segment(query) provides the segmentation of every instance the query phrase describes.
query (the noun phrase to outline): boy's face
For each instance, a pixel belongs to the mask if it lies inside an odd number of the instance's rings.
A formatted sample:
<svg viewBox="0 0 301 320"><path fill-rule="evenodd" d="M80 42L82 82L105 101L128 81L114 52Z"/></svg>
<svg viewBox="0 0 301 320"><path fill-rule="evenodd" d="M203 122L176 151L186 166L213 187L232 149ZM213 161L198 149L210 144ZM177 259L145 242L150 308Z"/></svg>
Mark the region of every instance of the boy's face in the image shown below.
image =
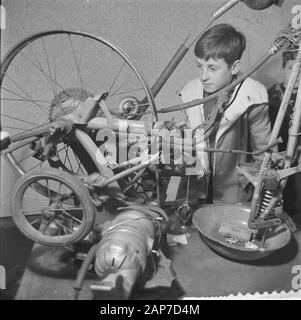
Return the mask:
<svg viewBox="0 0 301 320"><path fill-rule="evenodd" d="M222 88L230 83L234 74L238 72L239 60L235 61L233 65L229 67L227 63L225 62L224 58L215 59L211 58L207 60L207 61L201 58L196 57L196 61L198 70L199 77L203 85L205 92L212 93Z"/></svg>
<svg viewBox="0 0 301 320"><path fill-rule="evenodd" d="M283 82L285 87L286 87L289 80L290 75L292 70L292 68L295 62L295 60L288 60L283 70L284 74L284 80ZM294 88L297 89L299 80L299 75L296 82L295 81L295 85Z"/></svg>

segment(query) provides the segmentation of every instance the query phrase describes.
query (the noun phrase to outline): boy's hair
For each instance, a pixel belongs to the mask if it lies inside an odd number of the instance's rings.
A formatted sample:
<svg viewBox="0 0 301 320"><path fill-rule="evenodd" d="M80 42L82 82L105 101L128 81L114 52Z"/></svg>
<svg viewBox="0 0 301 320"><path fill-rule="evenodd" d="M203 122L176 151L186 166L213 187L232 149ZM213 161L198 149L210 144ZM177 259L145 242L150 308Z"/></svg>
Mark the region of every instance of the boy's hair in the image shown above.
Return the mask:
<svg viewBox="0 0 301 320"><path fill-rule="evenodd" d="M284 51L282 54L282 66L284 69L286 65L289 60L295 60L297 56L298 50L298 45L293 45L291 49L291 51Z"/></svg>
<svg viewBox="0 0 301 320"><path fill-rule="evenodd" d="M246 46L246 39L244 35L236 30L234 27L228 24L219 24L214 26L205 32L203 36L198 40L195 46L194 51L196 57L207 60L211 59L218 59L223 58L230 67L235 61L240 59L244 50Z"/></svg>

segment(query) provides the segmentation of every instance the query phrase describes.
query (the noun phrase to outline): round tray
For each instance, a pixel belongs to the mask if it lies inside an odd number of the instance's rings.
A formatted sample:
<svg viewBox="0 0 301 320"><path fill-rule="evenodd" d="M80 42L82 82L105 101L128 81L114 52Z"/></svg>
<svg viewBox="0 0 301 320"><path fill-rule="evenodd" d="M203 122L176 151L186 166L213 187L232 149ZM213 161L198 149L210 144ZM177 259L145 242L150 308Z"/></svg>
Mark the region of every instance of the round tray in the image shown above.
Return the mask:
<svg viewBox="0 0 301 320"><path fill-rule="evenodd" d="M232 244L225 241L225 237L218 232L219 229L222 223L240 223L244 225L247 225L250 212L250 207L242 204L207 204L198 209L193 215L192 221L194 225L200 233L203 239L208 246L218 253L228 258L238 260L256 260L266 257L275 251L285 246L290 241L291 233L288 227L284 224L278 226L270 236L266 238L263 248L247 248L242 245Z"/></svg>

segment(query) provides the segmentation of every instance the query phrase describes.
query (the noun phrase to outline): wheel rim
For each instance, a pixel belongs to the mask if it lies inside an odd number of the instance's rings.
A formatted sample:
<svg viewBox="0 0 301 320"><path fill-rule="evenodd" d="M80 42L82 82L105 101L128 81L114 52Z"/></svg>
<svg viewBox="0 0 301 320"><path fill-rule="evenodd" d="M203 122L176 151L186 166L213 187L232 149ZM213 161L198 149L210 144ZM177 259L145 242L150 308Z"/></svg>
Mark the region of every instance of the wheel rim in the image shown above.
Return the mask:
<svg viewBox="0 0 301 320"><path fill-rule="evenodd" d="M45 245L69 245L83 238L90 230L89 226L91 223L87 217L87 211L90 210L86 205L85 201L74 187L58 178L47 176L38 176L29 179L18 187L12 212L12 216L16 224L23 233L35 241ZM42 187L47 190L41 190Z"/></svg>
<svg viewBox="0 0 301 320"><path fill-rule="evenodd" d="M1 120L2 128L10 133L12 139L17 134L48 123L59 115L71 112L76 106L78 102L84 101L86 97L109 91L106 103L113 115L122 118L129 117L128 112L123 112L120 103L136 110L137 105L136 100L140 103L139 107L149 105L148 110L137 115L157 119L155 107L151 92L144 78L130 59L122 50L113 43L86 33L57 30L37 34L26 39L19 43L6 55L1 66ZM55 166L54 162L44 161L34 158L38 155L28 145L9 153L5 156L13 168L20 176L38 167L44 167ZM60 160L59 168L78 174L84 174L92 170L86 169L68 143L64 142L57 148L55 156ZM58 97L70 94L70 99L62 102ZM69 94L72 90L77 93ZM67 103L70 102L69 111Z"/></svg>

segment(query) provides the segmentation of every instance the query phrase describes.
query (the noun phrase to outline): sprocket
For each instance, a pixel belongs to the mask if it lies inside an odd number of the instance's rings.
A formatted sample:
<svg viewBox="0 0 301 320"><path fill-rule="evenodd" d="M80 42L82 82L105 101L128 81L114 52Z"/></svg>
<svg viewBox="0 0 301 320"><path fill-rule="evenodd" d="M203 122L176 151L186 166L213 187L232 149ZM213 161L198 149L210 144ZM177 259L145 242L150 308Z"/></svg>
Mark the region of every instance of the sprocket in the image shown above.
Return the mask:
<svg viewBox="0 0 301 320"><path fill-rule="evenodd" d="M80 103L84 101L89 97L93 97L93 94L81 88L70 88L62 91L57 94L52 101L50 106L49 115L49 119L52 121L56 120L59 116L63 116L64 115L69 114L75 110L79 105Z"/></svg>

